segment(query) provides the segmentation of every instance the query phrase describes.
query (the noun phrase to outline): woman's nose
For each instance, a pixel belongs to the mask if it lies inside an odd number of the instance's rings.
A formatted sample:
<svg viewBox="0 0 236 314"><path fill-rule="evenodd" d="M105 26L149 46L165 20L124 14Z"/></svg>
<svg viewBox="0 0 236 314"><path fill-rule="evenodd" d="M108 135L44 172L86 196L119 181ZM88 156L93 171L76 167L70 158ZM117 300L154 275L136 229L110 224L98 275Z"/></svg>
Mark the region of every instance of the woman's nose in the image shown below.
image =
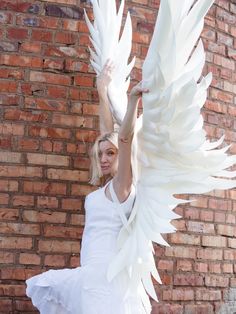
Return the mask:
<svg viewBox="0 0 236 314"><path fill-rule="evenodd" d="M104 162L106 162L106 156L107 155L103 154L101 156L101 160L102 164Z"/></svg>

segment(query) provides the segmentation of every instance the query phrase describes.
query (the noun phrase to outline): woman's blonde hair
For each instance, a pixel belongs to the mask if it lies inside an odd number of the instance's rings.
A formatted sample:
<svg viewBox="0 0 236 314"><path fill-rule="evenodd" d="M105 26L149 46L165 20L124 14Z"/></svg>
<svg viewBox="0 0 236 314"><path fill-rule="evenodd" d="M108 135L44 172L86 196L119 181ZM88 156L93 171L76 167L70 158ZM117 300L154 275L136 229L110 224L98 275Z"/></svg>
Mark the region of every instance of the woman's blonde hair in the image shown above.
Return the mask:
<svg viewBox="0 0 236 314"><path fill-rule="evenodd" d="M91 175L90 182L93 185L101 185L103 176L100 164L99 153L99 145L100 143L106 141L110 141L118 150L118 133L116 132L110 132L112 133L107 133L99 136L96 140L91 150L90 155L91 162L90 167L90 171Z"/></svg>

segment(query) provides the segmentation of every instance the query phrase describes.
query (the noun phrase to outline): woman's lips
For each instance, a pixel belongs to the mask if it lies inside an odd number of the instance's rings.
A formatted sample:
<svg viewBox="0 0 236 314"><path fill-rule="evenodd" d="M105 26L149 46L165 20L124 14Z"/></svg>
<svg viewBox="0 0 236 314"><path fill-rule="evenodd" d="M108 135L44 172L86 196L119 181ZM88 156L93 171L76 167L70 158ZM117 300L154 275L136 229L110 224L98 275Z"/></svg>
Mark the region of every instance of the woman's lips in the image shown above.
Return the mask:
<svg viewBox="0 0 236 314"><path fill-rule="evenodd" d="M105 170L109 169L109 166L101 166L102 171L103 170Z"/></svg>

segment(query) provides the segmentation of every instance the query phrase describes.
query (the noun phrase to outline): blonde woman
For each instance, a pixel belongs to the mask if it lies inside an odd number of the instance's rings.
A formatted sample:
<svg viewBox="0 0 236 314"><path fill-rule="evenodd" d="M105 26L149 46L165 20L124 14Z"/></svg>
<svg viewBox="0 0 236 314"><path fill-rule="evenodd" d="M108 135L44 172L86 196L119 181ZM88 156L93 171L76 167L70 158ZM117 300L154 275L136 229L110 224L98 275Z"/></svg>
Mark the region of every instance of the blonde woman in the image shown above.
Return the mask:
<svg viewBox="0 0 236 314"><path fill-rule="evenodd" d="M145 313L138 291L127 297L126 290L128 277L123 274L116 277L110 283L107 279L107 271L109 263L117 251L116 243L119 232L132 211L135 195L135 189L132 183L131 156L131 147L137 113L138 103L142 93L149 91L142 88L140 83L131 90L126 114L118 133L114 132L113 119L109 108L108 87L112 79L113 64L109 59L97 79L97 86L100 103L100 126L101 134L96 141L91 152L91 183L100 187L86 197L85 204L86 215L81 252L81 266L74 269L50 270L27 280L27 295L32 298L32 302L39 310L41 314L132 314Z"/></svg>

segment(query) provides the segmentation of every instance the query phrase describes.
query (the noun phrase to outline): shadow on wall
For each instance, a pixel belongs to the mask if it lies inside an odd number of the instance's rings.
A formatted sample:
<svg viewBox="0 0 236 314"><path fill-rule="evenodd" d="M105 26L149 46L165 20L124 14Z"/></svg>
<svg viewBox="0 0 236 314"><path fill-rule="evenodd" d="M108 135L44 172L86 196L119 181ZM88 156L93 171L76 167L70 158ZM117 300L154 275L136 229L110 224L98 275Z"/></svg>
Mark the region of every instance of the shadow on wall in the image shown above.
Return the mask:
<svg viewBox="0 0 236 314"><path fill-rule="evenodd" d="M229 290L227 296L226 294L225 302L226 302L220 309L218 313L219 314L236 314L236 288Z"/></svg>

